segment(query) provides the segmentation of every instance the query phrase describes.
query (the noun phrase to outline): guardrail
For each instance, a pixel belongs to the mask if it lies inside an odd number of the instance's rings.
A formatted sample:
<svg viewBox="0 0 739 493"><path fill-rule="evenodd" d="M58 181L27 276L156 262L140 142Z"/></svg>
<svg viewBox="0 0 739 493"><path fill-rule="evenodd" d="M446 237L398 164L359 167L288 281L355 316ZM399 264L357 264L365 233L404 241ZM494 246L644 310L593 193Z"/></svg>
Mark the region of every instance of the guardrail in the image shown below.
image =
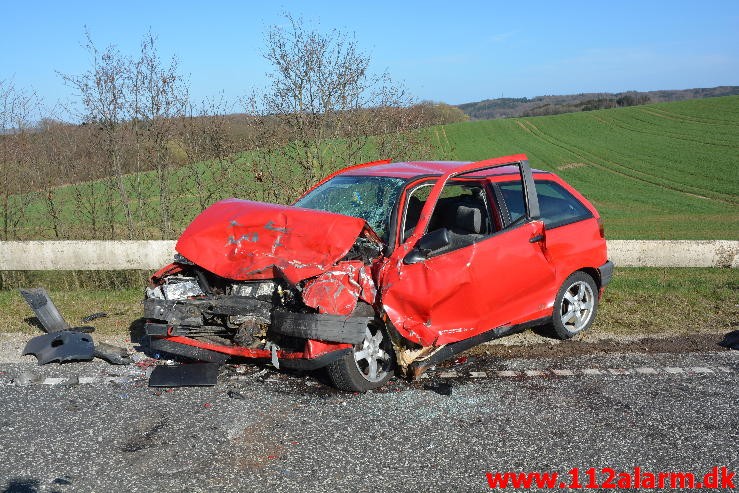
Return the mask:
<svg viewBox="0 0 739 493"><path fill-rule="evenodd" d="M175 241L0 241L0 270L153 270L171 262L174 252ZM608 240L609 258L619 267L739 267L739 241L720 240Z"/></svg>

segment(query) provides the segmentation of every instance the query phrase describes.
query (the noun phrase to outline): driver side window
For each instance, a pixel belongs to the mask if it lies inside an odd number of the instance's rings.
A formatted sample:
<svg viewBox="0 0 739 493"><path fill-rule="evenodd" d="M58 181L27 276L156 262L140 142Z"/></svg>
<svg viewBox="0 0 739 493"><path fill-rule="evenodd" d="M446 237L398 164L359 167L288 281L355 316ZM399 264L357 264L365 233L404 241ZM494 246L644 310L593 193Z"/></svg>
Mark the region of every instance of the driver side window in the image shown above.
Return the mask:
<svg viewBox="0 0 739 493"><path fill-rule="evenodd" d="M489 203L484 185L479 182L450 182L443 189L428 225L426 233L430 233L444 229L448 230L449 246L433 251L430 256L437 255L470 245L491 235L494 229L491 217ZM409 192L402 228L402 242L411 236L419 220L421 212L434 184L422 184Z"/></svg>
<svg viewBox="0 0 739 493"><path fill-rule="evenodd" d="M419 220L421 212L433 187L433 183L423 184L415 188L409 193L402 225L402 234L401 243L406 241L412 235Z"/></svg>

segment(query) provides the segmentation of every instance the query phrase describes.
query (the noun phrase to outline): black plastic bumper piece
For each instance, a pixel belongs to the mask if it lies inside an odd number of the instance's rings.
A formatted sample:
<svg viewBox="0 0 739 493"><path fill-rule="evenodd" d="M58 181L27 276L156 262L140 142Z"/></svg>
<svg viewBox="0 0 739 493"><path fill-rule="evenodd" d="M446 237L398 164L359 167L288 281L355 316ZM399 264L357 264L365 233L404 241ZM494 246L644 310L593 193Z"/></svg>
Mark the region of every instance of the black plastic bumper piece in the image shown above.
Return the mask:
<svg viewBox="0 0 739 493"><path fill-rule="evenodd" d="M321 368L339 359L345 355L351 353L351 349L344 349L331 352L316 358L310 359L279 359L280 368L286 368L296 370L302 370L307 371Z"/></svg>
<svg viewBox="0 0 739 493"><path fill-rule="evenodd" d="M94 344L90 335L68 330L62 330L60 331L52 332L35 337L28 342L23 351L23 355L33 354L37 357L38 363L40 366L53 361L61 363L67 361L88 361L93 359L94 353Z"/></svg>
<svg viewBox="0 0 739 493"><path fill-rule="evenodd" d="M301 338L335 342L357 344L364 340L367 327L373 317L345 316L311 313L296 313L279 310L275 310L272 315L271 331L278 334Z"/></svg>
<svg viewBox="0 0 739 493"><path fill-rule="evenodd" d="M20 292L33 311L46 332L50 333L62 331L71 329L69 325L61 315L48 295L44 288L35 288L31 289L21 289Z"/></svg>
<svg viewBox="0 0 739 493"><path fill-rule="evenodd" d="M190 364L173 366L156 366L152 372L148 384L149 387L182 387L205 386L216 386L219 367L217 363L195 363Z"/></svg>
<svg viewBox="0 0 739 493"><path fill-rule="evenodd" d="M601 280L600 285L601 288L606 287L609 283L612 277L614 268L614 263L609 260L599 268L600 276Z"/></svg>

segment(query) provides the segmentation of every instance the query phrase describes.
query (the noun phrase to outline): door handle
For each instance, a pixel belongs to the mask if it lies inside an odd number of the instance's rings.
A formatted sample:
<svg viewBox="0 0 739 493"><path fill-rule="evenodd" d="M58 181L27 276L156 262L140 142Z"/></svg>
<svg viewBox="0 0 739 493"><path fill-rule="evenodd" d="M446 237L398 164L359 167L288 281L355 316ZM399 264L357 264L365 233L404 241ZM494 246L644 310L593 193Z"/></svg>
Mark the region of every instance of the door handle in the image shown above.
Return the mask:
<svg viewBox="0 0 739 493"><path fill-rule="evenodd" d="M529 241L531 243L535 243L539 242L544 241L545 237L543 234L539 234L530 238Z"/></svg>

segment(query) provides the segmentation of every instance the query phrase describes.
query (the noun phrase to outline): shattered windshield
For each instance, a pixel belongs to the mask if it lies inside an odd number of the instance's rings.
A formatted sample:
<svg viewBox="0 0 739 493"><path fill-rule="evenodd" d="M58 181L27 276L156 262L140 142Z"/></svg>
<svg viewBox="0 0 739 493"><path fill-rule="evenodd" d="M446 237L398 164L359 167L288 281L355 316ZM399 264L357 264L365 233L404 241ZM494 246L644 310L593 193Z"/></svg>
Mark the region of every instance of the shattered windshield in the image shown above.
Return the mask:
<svg viewBox="0 0 739 493"><path fill-rule="evenodd" d="M361 176L350 176L342 175L334 178L323 184L295 203L295 206L332 212L364 219L383 241L387 244L388 238L390 218L397 199L405 184L405 180L391 177Z"/></svg>

